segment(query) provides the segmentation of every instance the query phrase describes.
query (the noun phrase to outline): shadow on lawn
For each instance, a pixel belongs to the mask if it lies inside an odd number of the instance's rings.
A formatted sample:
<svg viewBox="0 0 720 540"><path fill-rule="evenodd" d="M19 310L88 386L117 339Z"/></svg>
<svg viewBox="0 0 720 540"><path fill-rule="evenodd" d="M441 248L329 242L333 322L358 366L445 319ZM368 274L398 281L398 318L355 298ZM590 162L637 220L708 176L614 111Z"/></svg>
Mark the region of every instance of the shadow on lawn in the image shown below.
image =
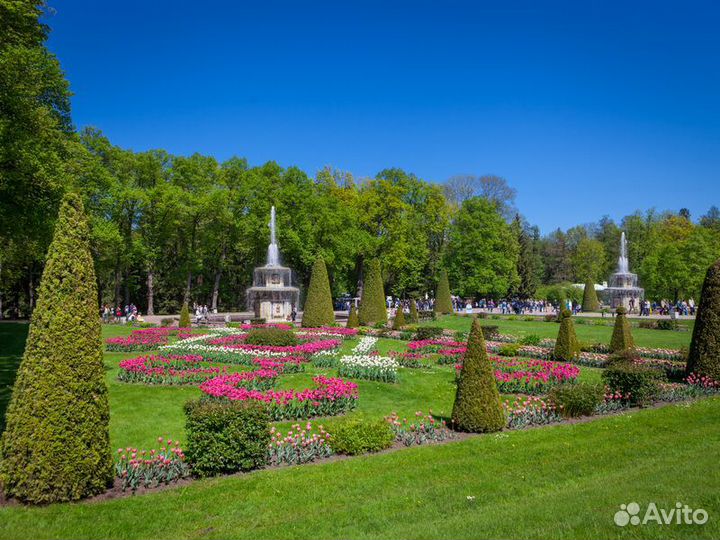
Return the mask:
<svg viewBox="0 0 720 540"><path fill-rule="evenodd" d="M0 326L0 358L0 434L4 431L5 425L5 412L10 400L12 388L25 346L26 339L29 325L25 323L2 323Z"/></svg>

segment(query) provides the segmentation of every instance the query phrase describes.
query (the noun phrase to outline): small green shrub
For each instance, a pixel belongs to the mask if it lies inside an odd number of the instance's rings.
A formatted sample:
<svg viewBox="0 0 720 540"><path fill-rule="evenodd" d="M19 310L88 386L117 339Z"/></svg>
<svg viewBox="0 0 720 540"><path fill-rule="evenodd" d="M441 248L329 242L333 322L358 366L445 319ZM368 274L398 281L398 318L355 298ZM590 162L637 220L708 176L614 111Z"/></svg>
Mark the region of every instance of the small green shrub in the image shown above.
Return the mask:
<svg viewBox="0 0 720 540"><path fill-rule="evenodd" d="M298 341L294 332L272 327L254 328L249 331L246 338L245 343L250 345L267 346L292 346L297 345Z"/></svg>
<svg viewBox="0 0 720 540"><path fill-rule="evenodd" d="M396 314L393 320L392 326L393 330L399 330L406 325L404 313L402 307L401 307L396 310Z"/></svg>
<svg viewBox="0 0 720 540"><path fill-rule="evenodd" d="M189 328L191 325L188 303L186 301L182 306L180 314L179 323L179 328Z"/></svg>
<svg viewBox="0 0 720 540"><path fill-rule="evenodd" d="M175 319L171 317L165 317L167 318L162 318L160 322L161 327L165 327L172 326L174 323Z"/></svg>
<svg viewBox="0 0 720 540"><path fill-rule="evenodd" d="M578 341L578 346L580 351L583 352L594 352L594 349L595 345L591 343Z"/></svg>
<svg viewBox="0 0 720 540"><path fill-rule="evenodd" d="M497 325L481 325L481 330L483 334L483 338L486 340L492 340L496 338L499 334L499 329Z"/></svg>
<svg viewBox="0 0 720 540"><path fill-rule="evenodd" d="M679 326L677 320L667 319L661 319L656 322L655 328L659 330L667 330L671 331L678 330Z"/></svg>
<svg viewBox="0 0 720 540"><path fill-rule="evenodd" d="M497 314L492 314L490 318L494 320L500 320L501 318L501 316Z"/></svg>
<svg viewBox="0 0 720 540"><path fill-rule="evenodd" d="M528 334L530 335L525 336L520 339L519 344L524 345L533 346L538 345L541 341L541 337L535 334Z"/></svg>
<svg viewBox="0 0 720 540"><path fill-rule="evenodd" d="M569 383L558 385L551 389L548 395L549 400L560 412L563 416L570 417L588 416L593 414L597 406L604 402L604 386L600 384L581 383Z"/></svg>
<svg viewBox="0 0 720 540"><path fill-rule="evenodd" d="M412 340L414 334L410 331L405 330L405 331L400 332L399 337L400 340L408 341Z"/></svg>
<svg viewBox="0 0 720 540"><path fill-rule="evenodd" d="M658 329L659 327L659 322L657 322L650 320L644 320L638 322L638 327L642 329Z"/></svg>
<svg viewBox="0 0 720 540"><path fill-rule="evenodd" d="M631 402L641 406L651 403L659 391L659 384L667 380L663 371L628 362L616 361L603 372L603 378L611 392L619 392Z"/></svg>
<svg viewBox="0 0 720 540"><path fill-rule="evenodd" d="M481 319L485 319L488 318L488 314L485 312L480 312L477 314L477 318Z"/></svg>
<svg viewBox="0 0 720 540"><path fill-rule="evenodd" d="M393 444L395 437L390 425L386 420L366 421L358 419L348 419L338 423L330 429L331 435L330 444L334 452L341 454L354 455L370 452L376 452L388 448Z"/></svg>
<svg viewBox="0 0 720 540"><path fill-rule="evenodd" d="M557 339L553 353L554 359L563 361L570 362L577 358L580 350L575 331L571 312L565 308L560 315L561 321Z"/></svg>
<svg viewBox="0 0 720 540"><path fill-rule="evenodd" d="M360 324L359 323L359 319L357 310L354 304L351 307L347 321L346 326L348 328L358 328Z"/></svg>
<svg viewBox="0 0 720 540"><path fill-rule="evenodd" d="M417 328L415 335L415 340L435 339L441 337L443 334L443 327L438 327L427 326Z"/></svg>
<svg viewBox="0 0 720 540"><path fill-rule="evenodd" d="M517 356L519 349L521 346L520 344L512 343L508 343L501 346L498 351L498 355L508 357L513 357Z"/></svg>
<svg viewBox="0 0 720 540"><path fill-rule="evenodd" d="M559 322L559 320L557 316L553 314L546 314L544 317L544 322L551 322L549 323L555 322Z"/></svg>
<svg viewBox="0 0 720 540"><path fill-rule="evenodd" d="M266 323L266 319L264 318L251 318L250 320L250 324L257 325Z"/></svg>
<svg viewBox="0 0 720 540"><path fill-rule="evenodd" d="M268 412L262 405L240 401L230 401L226 402L195 400L185 404L187 445L185 453L195 475L203 477L249 470L263 466L267 461L267 447L270 441L269 420Z"/></svg>
<svg viewBox="0 0 720 540"><path fill-rule="evenodd" d="M438 284L435 297L434 311L438 314L453 314L453 307L449 282L447 272L443 269L440 273Z"/></svg>
<svg viewBox="0 0 720 540"><path fill-rule="evenodd" d="M610 352L619 352L626 349L635 349L634 341L632 336L630 324L626 317L627 310L621 306L617 308L614 328L610 344Z"/></svg>
<svg viewBox="0 0 720 540"><path fill-rule="evenodd" d="M454 340L457 342L466 342L468 337L468 333L461 331L456 331L454 334Z"/></svg>
<svg viewBox="0 0 720 540"><path fill-rule="evenodd" d="M534 322L536 320L534 316L525 316L523 319L524 321L529 322Z"/></svg>

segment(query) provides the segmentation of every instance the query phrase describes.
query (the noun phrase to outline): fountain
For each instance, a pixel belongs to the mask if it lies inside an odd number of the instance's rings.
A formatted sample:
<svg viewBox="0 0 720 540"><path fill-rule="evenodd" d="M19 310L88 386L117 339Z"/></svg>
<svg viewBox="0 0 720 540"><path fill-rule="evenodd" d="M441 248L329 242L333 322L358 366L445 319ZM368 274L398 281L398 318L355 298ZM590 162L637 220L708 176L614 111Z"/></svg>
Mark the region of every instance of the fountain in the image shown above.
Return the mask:
<svg viewBox="0 0 720 540"><path fill-rule="evenodd" d="M276 218L275 207L272 205L269 225L270 229L270 243L267 250L267 260L265 266L254 268L253 285L247 289L247 303L248 309L253 310L256 318L262 318L269 322L288 321L293 309L297 309L299 301L299 289L292 285L292 272L290 268L281 265L279 249L276 236Z"/></svg>
<svg viewBox="0 0 720 540"><path fill-rule="evenodd" d="M630 272L627 254L627 240L624 232L622 232L621 237L620 255L618 261L618 267L617 272L611 275L609 281L609 285L604 291L605 299L613 309L622 306L626 308L629 312L638 310L640 306L640 302L644 296L644 289L638 286L638 278L636 274Z"/></svg>

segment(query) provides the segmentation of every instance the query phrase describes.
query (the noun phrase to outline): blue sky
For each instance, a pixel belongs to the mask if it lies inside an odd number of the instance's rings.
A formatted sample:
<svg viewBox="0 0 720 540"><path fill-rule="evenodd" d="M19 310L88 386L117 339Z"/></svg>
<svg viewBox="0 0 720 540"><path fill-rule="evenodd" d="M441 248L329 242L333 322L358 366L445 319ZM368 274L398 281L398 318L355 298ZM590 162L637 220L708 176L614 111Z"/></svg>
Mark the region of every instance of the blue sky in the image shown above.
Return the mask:
<svg viewBox="0 0 720 540"><path fill-rule="evenodd" d="M457 173L503 175L518 191L518 205L523 214L545 232L652 207L677 210L687 206L697 218L720 199L720 8L709 2L352 2L206 1L101 2L49 0L55 13L46 19L52 29L49 47L59 58L74 90L73 115L76 126L98 126L117 145L138 150L161 148L177 154L200 152L224 159L238 154L254 165L274 160L285 166L296 165L313 175L326 164L350 171L358 177L372 176L385 167L399 167L438 183Z"/></svg>

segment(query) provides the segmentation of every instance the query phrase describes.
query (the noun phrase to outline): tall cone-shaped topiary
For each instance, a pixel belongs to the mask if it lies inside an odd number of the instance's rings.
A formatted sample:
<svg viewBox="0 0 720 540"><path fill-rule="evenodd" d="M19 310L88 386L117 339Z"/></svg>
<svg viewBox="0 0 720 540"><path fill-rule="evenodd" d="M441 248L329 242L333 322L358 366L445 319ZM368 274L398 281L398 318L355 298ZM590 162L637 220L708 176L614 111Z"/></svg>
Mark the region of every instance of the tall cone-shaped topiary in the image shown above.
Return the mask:
<svg viewBox="0 0 720 540"><path fill-rule="evenodd" d="M616 311L616 318L610 344L610 353L619 353L627 350L631 350L635 348L634 341L632 336L630 323L625 316L627 312L626 308L619 306Z"/></svg>
<svg viewBox="0 0 720 540"><path fill-rule="evenodd" d="M67 194L63 199L39 288L37 304L32 317L24 355L20 365L6 417L6 429L0 441L0 482L6 495L31 503L48 503L75 500L103 492L112 482L112 458L109 439L109 409L102 350L96 278L90 250L90 232L81 199L76 194Z"/></svg>
<svg viewBox="0 0 720 540"><path fill-rule="evenodd" d="M302 327L318 327L334 324L335 320L331 290L326 266L323 257L318 257L314 263L313 267L302 319Z"/></svg>
<svg viewBox="0 0 720 540"><path fill-rule="evenodd" d="M582 304L582 312L595 312L599 310L599 303L597 295L595 290L595 286L593 281L589 279L585 285Z"/></svg>
<svg viewBox="0 0 720 540"><path fill-rule="evenodd" d="M419 322L419 318L416 301L413 299L411 299L410 304L410 308L409 313L408 322L412 324L416 324Z"/></svg>
<svg viewBox="0 0 720 540"><path fill-rule="evenodd" d="M359 314L359 320L361 325L370 325L376 323L387 323L387 316L386 303L380 264L379 259L373 259L369 261L360 303Z"/></svg>
<svg viewBox="0 0 720 540"><path fill-rule="evenodd" d="M467 344L467 348L459 381L452 413L452 420L456 429L469 432L489 432L501 430L506 423L494 374L492 365L487 355L482 331L477 318L473 322Z"/></svg>
<svg viewBox="0 0 720 540"><path fill-rule="evenodd" d="M560 315L560 326L554 350L554 359L568 362L575 360L579 354L580 349L570 311L564 308Z"/></svg>
<svg viewBox="0 0 720 540"><path fill-rule="evenodd" d="M394 317L392 326L393 330L399 330L406 325L405 317L402 306L397 308L395 317Z"/></svg>
<svg viewBox="0 0 720 540"><path fill-rule="evenodd" d="M694 372L711 378L716 381L720 381L720 260L708 268L702 289L701 296L691 342L687 365L687 374Z"/></svg>
<svg viewBox="0 0 720 540"><path fill-rule="evenodd" d="M355 328L359 327L359 319L357 311L354 304L351 307L346 325L347 328Z"/></svg>
<svg viewBox="0 0 720 540"><path fill-rule="evenodd" d="M186 301L182 306L180 314L179 325L180 328L191 328L191 323L188 304Z"/></svg>
<svg viewBox="0 0 720 540"><path fill-rule="evenodd" d="M453 308L449 282L447 272L442 269L436 291L434 309L435 313L440 314L449 314L453 313Z"/></svg>

